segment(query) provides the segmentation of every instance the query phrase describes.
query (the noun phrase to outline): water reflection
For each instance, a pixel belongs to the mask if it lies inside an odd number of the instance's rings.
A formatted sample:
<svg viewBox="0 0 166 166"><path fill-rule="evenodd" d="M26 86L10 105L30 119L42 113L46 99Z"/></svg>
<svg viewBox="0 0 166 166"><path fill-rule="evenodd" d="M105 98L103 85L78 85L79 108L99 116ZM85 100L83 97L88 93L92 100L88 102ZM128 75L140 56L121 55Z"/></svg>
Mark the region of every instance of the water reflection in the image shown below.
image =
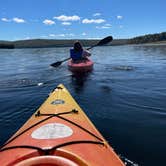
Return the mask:
<svg viewBox="0 0 166 166"><path fill-rule="evenodd" d="M88 76L89 78L90 72L85 72L87 73L73 73L71 76L71 82L74 87L76 93L81 93L84 89L85 81L86 83Z"/></svg>

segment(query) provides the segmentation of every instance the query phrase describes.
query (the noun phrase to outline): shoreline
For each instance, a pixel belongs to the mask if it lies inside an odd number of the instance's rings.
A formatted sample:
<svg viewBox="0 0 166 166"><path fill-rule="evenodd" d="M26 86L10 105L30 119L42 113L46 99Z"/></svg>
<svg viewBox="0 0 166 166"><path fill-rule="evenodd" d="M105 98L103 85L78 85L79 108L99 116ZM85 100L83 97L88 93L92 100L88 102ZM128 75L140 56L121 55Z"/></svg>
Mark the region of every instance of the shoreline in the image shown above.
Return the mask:
<svg viewBox="0 0 166 166"><path fill-rule="evenodd" d="M72 47L74 42L77 40L58 40L40 39L32 39L34 40L29 40L11 41L0 41L0 49L13 49L30 48L48 48L68 47ZM130 43L130 40L128 39L116 39L104 46L122 46L126 45L139 46L161 46L166 45L166 41L160 41L145 43ZM82 39L80 40L78 39L82 44L84 47L88 47L94 45L100 41L96 39L94 40L88 40Z"/></svg>
<svg viewBox="0 0 166 166"><path fill-rule="evenodd" d="M7 49L20 48L39 48L58 47L72 47L75 41L80 41L84 47L88 46L92 46L97 44L101 39L28 39L30 40L26 40L8 41L0 40L0 49L9 48ZM115 39L107 45L111 46L128 45L166 45L166 32L162 32L162 33L151 34L147 34L142 36L138 36L133 38L121 39Z"/></svg>
<svg viewBox="0 0 166 166"><path fill-rule="evenodd" d="M17 48L41 48L58 47L72 47L75 41L79 40L85 48L86 47L95 45L101 40L97 39L92 39L94 40L86 39L80 39L62 40L44 39L34 39L32 40L28 40L10 41L0 41L0 49L4 49L6 48L10 49ZM128 43L128 39L114 39L113 41L106 45L123 45Z"/></svg>

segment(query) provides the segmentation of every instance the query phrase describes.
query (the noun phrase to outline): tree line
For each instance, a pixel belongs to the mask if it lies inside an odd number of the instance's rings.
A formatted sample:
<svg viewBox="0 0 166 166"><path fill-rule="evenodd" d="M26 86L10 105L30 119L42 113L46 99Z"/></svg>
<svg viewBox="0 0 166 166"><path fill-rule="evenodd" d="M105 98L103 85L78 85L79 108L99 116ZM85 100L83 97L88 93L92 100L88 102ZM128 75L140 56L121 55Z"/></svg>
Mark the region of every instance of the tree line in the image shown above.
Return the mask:
<svg viewBox="0 0 166 166"><path fill-rule="evenodd" d="M10 41L0 41L0 48L5 48L9 49L18 48L40 48L47 47L68 47L73 46L74 41L75 41L74 39L68 40L60 40L38 39L33 39L31 40ZM110 43L107 45L117 45L134 44L138 44L155 42L166 41L166 32L161 32L163 33L150 34L142 36L135 37L131 39L116 39L114 40ZM84 45L82 46L88 46L95 45L100 40L93 40L83 39L79 41Z"/></svg>
<svg viewBox="0 0 166 166"><path fill-rule="evenodd" d="M136 44L147 43L161 41L166 41L166 32L161 32L163 33L150 34L142 36L135 37L131 39L129 39L129 44Z"/></svg>
<svg viewBox="0 0 166 166"><path fill-rule="evenodd" d="M11 49L15 48L14 44L2 43L0 43L0 48L3 49L3 48L6 49Z"/></svg>

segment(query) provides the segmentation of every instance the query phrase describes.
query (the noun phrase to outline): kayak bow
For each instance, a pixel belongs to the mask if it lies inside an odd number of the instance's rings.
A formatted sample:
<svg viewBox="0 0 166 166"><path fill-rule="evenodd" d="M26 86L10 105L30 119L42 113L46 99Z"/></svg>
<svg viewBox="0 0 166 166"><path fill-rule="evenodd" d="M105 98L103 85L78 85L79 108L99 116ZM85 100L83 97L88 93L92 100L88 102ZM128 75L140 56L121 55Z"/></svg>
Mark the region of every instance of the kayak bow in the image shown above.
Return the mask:
<svg viewBox="0 0 166 166"><path fill-rule="evenodd" d="M124 166L124 165L117 155L105 140L99 132L81 109L64 86L61 83L49 96L48 98L32 116L3 146L0 151L0 166L9 166L13 165L22 166L28 166L32 165L36 166L41 165L76 166L102 166L106 165L111 166Z"/></svg>

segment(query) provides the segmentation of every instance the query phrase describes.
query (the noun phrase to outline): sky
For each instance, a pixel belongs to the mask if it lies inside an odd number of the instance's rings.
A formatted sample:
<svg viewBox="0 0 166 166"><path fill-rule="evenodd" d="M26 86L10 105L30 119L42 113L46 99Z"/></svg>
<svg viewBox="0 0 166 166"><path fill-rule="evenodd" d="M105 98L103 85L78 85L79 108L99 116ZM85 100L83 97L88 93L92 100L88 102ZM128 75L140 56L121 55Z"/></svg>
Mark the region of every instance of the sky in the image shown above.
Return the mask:
<svg viewBox="0 0 166 166"><path fill-rule="evenodd" d="M37 39L91 39L102 38L111 35L116 39L123 38L130 38L141 35L148 34L158 33L166 31L166 0L1 0L0 5L0 40L8 40L12 41L14 40Z"/></svg>

